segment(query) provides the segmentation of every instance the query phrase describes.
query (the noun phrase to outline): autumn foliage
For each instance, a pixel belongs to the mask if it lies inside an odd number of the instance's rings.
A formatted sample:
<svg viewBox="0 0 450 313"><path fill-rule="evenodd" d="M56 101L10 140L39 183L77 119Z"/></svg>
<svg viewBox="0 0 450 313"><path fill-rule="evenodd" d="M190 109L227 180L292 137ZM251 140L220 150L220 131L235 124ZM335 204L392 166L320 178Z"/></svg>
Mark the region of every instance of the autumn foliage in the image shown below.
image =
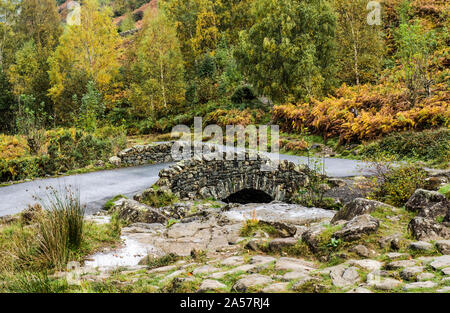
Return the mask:
<svg viewBox="0 0 450 313"><path fill-rule="evenodd" d="M273 120L285 131L299 132L306 128L311 132L323 135L324 139L332 137L339 137L341 143L375 139L395 131L418 130L443 126L449 126L450 116L449 104L450 100L450 95L443 86L441 90L436 90L433 96L424 99L413 107L409 103L405 90L394 86L388 88L380 86L365 85L360 87L349 87L344 85L337 92L337 96L325 98L323 101L313 100L309 103L286 104L274 107L273 112Z"/></svg>

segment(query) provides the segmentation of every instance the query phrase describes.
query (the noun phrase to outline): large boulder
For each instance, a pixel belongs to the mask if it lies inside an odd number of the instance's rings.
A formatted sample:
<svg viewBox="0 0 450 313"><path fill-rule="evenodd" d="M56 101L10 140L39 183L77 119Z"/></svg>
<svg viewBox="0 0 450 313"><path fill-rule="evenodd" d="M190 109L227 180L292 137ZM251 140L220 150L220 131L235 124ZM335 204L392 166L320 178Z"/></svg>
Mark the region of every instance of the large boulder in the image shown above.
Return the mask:
<svg viewBox="0 0 450 313"><path fill-rule="evenodd" d="M335 232L333 236L337 238L340 238L345 241L351 241L359 239L365 234L369 234L377 231L379 227L379 220L367 214L363 215L357 216L356 217L344 224L343 228L339 231Z"/></svg>
<svg viewBox="0 0 450 313"><path fill-rule="evenodd" d="M437 222L433 219L418 216L411 220L408 226L408 228L411 232L413 236L419 240L423 240L427 241L431 240L450 239L450 229L444 225Z"/></svg>
<svg viewBox="0 0 450 313"><path fill-rule="evenodd" d="M346 204L334 217L331 222L334 223L340 220L346 220L348 221L354 218L354 217L366 214L369 214L379 208L386 207L392 208L392 207L384 203L372 200L361 198L357 198L352 201Z"/></svg>
<svg viewBox="0 0 450 313"><path fill-rule="evenodd" d="M117 201L113 207L113 211L118 212L118 218L128 223L158 223L163 224L167 223L168 219L166 216L157 210L131 199L122 199Z"/></svg>
<svg viewBox="0 0 450 313"><path fill-rule="evenodd" d="M405 205L405 207L408 211L417 212L419 213L418 216L427 218L434 219L438 217L444 217L448 214L450 207L450 202L445 196L438 192L421 189L417 189Z"/></svg>

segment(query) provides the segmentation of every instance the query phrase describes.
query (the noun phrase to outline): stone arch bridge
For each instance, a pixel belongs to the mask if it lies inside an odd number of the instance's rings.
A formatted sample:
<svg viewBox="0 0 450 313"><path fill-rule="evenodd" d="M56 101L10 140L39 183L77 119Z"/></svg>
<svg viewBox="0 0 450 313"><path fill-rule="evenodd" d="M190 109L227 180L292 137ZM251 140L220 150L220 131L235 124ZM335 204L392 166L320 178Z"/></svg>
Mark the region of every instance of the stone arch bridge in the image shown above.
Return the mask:
<svg viewBox="0 0 450 313"><path fill-rule="evenodd" d="M167 169L162 170L159 174L160 178L156 184L161 187L172 192L182 199L205 199L212 198L220 200L226 200L240 192L253 192L256 197L266 198L266 203L270 200L289 201L299 188L308 185L307 168L287 161L282 161L277 164L273 162L265 156L259 154L237 153L230 159L225 152L216 152L212 154L181 161Z"/></svg>

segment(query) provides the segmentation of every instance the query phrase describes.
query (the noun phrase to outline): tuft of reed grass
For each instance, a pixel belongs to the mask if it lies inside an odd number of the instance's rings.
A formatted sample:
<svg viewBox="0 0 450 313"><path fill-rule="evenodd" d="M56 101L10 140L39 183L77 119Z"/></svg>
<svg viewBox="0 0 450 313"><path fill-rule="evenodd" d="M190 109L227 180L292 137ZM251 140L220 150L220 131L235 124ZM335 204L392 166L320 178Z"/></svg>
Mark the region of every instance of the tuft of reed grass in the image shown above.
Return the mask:
<svg viewBox="0 0 450 313"><path fill-rule="evenodd" d="M69 186L61 190L50 188L46 200L41 202L44 212L38 222L39 233L38 237L40 257L46 263L57 268L63 268L69 260L72 254L77 252L81 246L83 239L83 229L85 208L81 205L79 189L72 190Z"/></svg>

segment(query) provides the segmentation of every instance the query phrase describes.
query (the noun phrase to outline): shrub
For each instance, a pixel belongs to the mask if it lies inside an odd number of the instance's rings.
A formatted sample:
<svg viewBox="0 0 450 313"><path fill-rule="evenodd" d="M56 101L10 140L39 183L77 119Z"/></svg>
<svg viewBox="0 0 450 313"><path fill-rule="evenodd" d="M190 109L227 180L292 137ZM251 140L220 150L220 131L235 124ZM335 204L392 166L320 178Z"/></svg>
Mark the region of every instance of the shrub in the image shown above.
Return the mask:
<svg viewBox="0 0 450 313"><path fill-rule="evenodd" d="M26 139L22 136L9 136L0 134L0 159L9 160L22 157L29 155L29 148Z"/></svg>
<svg viewBox="0 0 450 313"><path fill-rule="evenodd" d="M237 88L231 97L231 101L236 104L248 103L256 99L256 97L255 93L251 87L247 85L243 86L241 86Z"/></svg>
<svg viewBox="0 0 450 313"><path fill-rule="evenodd" d="M421 168L411 165L407 165L394 168L383 175L379 182L379 184L375 191L375 197L379 200L395 206L403 206L412 195L416 189L423 188L424 181L426 177L426 172Z"/></svg>
<svg viewBox="0 0 450 313"><path fill-rule="evenodd" d="M274 107L272 115L273 121L280 125L282 130L290 132L300 132L307 127L313 133L322 135L326 139L332 137L339 137L341 143L352 142L377 139L396 131L417 130L447 126L450 120L450 111L448 107L448 93L445 86L434 86L436 94L420 101L412 109L409 104L407 92L398 86L370 86L348 87L344 85L337 92L336 97L325 98L323 101L313 100L309 103L287 104Z"/></svg>
<svg viewBox="0 0 450 313"><path fill-rule="evenodd" d="M422 132L413 132L393 133L378 141L372 143L364 147L362 154L367 156L371 156L382 153L389 156L393 156L398 160L412 160L431 161L435 164L447 162L450 158L450 130L443 128L436 130L426 130Z"/></svg>

